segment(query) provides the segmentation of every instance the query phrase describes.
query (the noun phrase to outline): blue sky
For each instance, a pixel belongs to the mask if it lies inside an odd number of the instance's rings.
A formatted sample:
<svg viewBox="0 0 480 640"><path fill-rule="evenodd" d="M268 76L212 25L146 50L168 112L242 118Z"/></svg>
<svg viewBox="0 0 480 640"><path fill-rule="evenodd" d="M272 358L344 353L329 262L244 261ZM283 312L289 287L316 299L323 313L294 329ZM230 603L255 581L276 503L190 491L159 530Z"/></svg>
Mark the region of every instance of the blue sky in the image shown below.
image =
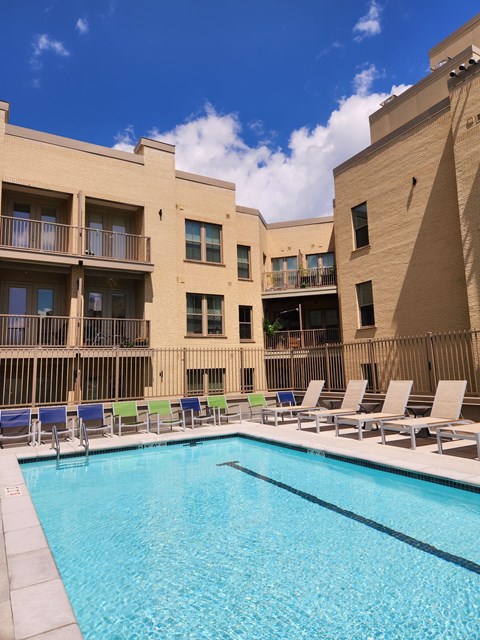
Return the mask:
<svg viewBox="0 0 480 640"><path fill-rule="evenodd" d="M107 146L130 149L135 140L144 134L177 144L177 167L237 182L237 202L259 208L269 220L330 214L333 191L331 168L368 144L368 116L396 86L398 92L423 77L428 70L428 49L476 14L479 5L471 0L456 4L427 0L231 0L0 0L0 98L11 102L11 123Z"/></svg>

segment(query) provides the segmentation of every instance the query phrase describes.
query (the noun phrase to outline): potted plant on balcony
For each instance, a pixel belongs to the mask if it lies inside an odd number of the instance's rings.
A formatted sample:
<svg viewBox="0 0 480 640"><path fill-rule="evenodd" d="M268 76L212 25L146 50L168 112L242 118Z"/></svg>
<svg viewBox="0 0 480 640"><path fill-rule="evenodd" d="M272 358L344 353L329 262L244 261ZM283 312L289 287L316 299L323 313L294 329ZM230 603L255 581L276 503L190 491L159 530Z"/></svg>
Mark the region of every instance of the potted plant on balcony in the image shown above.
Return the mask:
<svg viewBox="0 0 480 640"><path fill-rule="evenodd" d="M309 268L301 267L298 271L299 276L300 288L306 288L311 286L311 276Z"/></svg>
<svg viewBox="0 0 480 640"><path fill-rule="evenodd" d="M264 316L263 321L263 327L265 338L265 344L266 348L270 348L281 347L281 345L275 336L283 328L283 324L278 318L271 322L266 318Z"/></svg>

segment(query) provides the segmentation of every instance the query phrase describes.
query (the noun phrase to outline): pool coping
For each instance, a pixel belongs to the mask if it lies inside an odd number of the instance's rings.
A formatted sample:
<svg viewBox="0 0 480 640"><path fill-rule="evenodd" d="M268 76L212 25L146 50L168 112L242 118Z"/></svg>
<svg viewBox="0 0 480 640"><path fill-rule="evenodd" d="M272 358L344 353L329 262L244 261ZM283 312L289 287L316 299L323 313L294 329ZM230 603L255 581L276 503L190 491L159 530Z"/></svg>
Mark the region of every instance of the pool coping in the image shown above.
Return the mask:
<svg viewBox="0 0 480 640"><path fill-rule="evenodd" d="M55 456L48 451L30 451L23 454L1 452L0 465L0 627L3 633L2 640L82 640L83 637L23 477L21 465L44 460L55 460ZM473 475L468 481L448 476L442 468L440 473L422 471L423 464L416 471L409 462L396 459L389 462L374 460L382 456L372 456L358 450L358 455L342 452L325 441L301 443L293 435L275 430L268 436L245 430L241 425L232 425L225 431L184 435L179 432L170 432L168 439L161 435L138 433L128 445L115 440L110 447L98 442L90 452L93 456L101 454L177 445L194 446L199 443L237 437L299 451L385 472L413 478L480 494L480 467L478 479ZM63 450L61 459L85 457L81 450ZM5 490L8 486L12 495L7 496ZM14 495L17 488L20 494ZM122 436L122 441L129 436Z"/></svg>

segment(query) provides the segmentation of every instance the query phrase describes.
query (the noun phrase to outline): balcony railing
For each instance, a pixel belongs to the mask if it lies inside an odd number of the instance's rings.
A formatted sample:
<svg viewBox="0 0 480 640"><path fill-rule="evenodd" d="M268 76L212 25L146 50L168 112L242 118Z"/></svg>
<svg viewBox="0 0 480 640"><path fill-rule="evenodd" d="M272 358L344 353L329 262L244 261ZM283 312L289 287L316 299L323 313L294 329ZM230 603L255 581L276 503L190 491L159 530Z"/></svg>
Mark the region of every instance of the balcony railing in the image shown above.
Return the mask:
<svg viewBox="0 0 480 640"><path fill-rule="evenodd" d="M82 229L83 247L83 251L85 255L116 260L123 260L145 262L150 262L150 238L148 237L118 232L101 230L87 227Z"/></svg>
<svg viewBox="0 0 480 640"><path fill-rule="evenodd" d="M266 349L285 349L308 348L313 348L322 346L328 343L336 343L340 342L340 330L336 328L328 329L315 329L284 331L279 331L270 336L264 333L264 344Z"/></svg>
<svg viewBox="0 0 480 640"><path fill-rule="evenodd" d="M71 226L43 221L16 218L5 216L0 216L0 246L26 250L53 253L71 253L75 250L70 246L71 232Z"/></svg>
<svg viewBox="0 0 480 640"><path fill-rule="evenodd" d="M265 272L263 275L263 291L287 290L296 289L330 287L336 285L336 275L334 267L328 267L324 268L309 268L281 271Z"/></svg>
<svg viewBox="0 0 480 640"><path fill-rule="evenodd" d="M139 319L98 318L74 318L63 316L13 315L1 314L0 319L0 347L9 346L35 347L40 346L73 347L77 346L96 347L148 347L150 342L150 321Z"/></svg>

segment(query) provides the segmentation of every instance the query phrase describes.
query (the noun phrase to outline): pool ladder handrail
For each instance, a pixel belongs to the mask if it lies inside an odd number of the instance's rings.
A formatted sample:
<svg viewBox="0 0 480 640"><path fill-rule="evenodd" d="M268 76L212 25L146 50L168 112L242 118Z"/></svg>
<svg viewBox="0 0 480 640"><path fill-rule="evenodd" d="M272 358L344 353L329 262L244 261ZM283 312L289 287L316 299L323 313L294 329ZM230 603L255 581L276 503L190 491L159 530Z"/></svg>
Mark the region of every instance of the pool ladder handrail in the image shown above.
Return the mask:
<svg viewBox="0 0 480 640"><path fill-rule="evenodd" d="M86 427L82 420L80 424L80 445L85 447L85 461L88 465L89 449L89 441ZM54 425L52 429L52 447L50 447L56 451L56 462L58 467L60 460L60 447L57 427Z"/></svg>
<svg viewBox="0 0 480 640"><path fill-rule="evenodd" d="M58 431L56 426L55 424L52 428L52 444L51 448L55 450L56 452L56 460L57 466L59 465L60 453L60 448L58 435Z"/></svg>
<svg viewBox="0 0 480 640"><path fill-rule="evenodd" d="M81 421L80 419L80 445L85 447L85 459L86 463L88 463L89 451L89 440L86 426L82 419Z"/></svg>

